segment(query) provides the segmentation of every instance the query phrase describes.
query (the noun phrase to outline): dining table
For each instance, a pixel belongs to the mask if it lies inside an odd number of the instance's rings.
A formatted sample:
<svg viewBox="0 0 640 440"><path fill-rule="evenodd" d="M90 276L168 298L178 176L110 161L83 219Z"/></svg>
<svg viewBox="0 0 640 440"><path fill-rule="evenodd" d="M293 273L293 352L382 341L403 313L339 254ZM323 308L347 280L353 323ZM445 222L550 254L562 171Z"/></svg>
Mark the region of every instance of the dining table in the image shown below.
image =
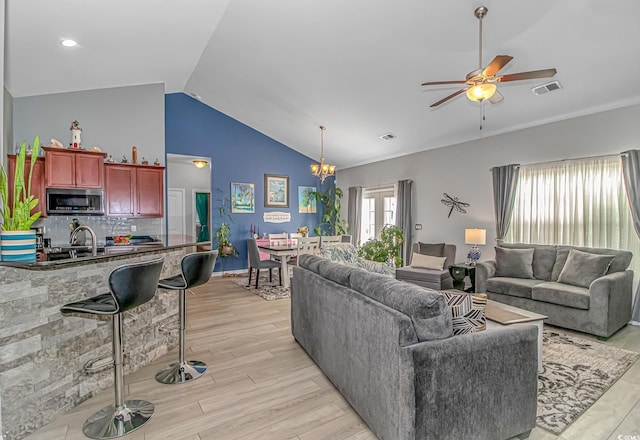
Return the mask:
<svg viewBox="0 0 640 440"><path fill-rule="evenodd" d="M286 244L277 244L272 245L268 244L259 244L258 247L259 251L266 253L273 256L279 257L281 265L280 269L282 276L282 286L289 289L289 273L288 262L291 257L297 255L298 249L297 245L290 242Z"/></svg>

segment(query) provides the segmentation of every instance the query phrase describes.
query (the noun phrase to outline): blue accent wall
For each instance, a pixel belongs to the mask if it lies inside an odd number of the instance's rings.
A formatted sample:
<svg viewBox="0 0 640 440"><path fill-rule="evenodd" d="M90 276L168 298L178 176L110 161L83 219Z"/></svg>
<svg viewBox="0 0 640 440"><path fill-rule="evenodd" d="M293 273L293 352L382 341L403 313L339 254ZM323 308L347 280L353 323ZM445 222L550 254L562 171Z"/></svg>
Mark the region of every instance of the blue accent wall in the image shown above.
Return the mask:
<svg viewBox="0 0 640 440"><path fill-rule="evenodd" d="M229 197L232 182L253 183L255 194L255 213L232 214L232 227L231 241L238 251L238 257L220 258L215 271L226 271L247 268L246 239L250 237L251 224L258 226L260 233L295 232L299 226L308 226L311 233L320 220L320 205L317 214L298 213L298 186L313 186L324 191L333 185L333 178L327 179L321 187L318 179L311 175L308 167L315 160L305 156L259 132L183 93L165 94L165 147L167 153L212 157L212 236L215 236L220 194L219 189ZM264 173L289 176L289 208L264 208ZM265 211L291 212L291 223L263 223L263 215ZM227 205L227 211L231 213L231 207Z"/></svg>

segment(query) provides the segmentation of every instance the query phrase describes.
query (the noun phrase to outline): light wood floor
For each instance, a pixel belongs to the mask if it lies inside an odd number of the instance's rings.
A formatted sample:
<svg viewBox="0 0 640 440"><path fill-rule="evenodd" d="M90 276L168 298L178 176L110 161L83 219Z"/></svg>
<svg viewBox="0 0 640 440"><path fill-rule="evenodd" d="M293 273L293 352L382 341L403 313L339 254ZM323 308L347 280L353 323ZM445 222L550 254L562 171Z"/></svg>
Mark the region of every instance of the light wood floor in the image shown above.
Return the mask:
<svg viewBox="0 0 640 440"><path fill-rule="evenodd" d="M161 366L174 361L177 355L175 350L125 378L127 397L145 399L155 403L156 411L148 425L124 438L128 440L170 439L175 440L273 439L284 440L360 440L376 438L300 347L293 341L289 326L289 300L265 301L227 279L216 277L207 284L194 289L196 296L188 295L188 358L206 362L210 368L202 378L185 385L160 385L153 377ZM619 435L640 436L640 362L637 362L609 391L559 437L537 428L532 433L530 438L536 440L618 440ZM84 440L81 428L87 416L113 401L113 390L105 390L27 438L31 440ZM606 342L611 345L640 352L640 327L627 327Z"/></svg>

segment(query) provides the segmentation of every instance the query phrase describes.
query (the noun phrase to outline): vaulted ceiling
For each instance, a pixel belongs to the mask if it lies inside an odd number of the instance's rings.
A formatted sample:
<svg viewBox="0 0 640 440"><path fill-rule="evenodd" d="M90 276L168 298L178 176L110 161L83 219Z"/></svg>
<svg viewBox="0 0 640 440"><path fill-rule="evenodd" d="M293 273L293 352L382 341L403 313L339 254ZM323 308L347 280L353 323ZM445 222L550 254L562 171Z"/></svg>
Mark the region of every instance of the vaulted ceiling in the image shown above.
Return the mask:
<svg viewBox="0 0 640 440"><path fill-rule="evenodd" d="M325 154L327 161L343 168L613 108L640 103L640 2L636 0L597 1L593 0L479 0L472 2L442 0L73 0L6 0L5 86L14 97L162 82L167 93L183 92L312 158L319 157L320 125L326 125ZM555 67L562 89L537 97L530 88L551 81L544 79L505 83L498 86L505 100L497 105L485 104L485 127L480 131L480 104L468 101L464 94L432 110L429 105L460 88L455 86L420 87L421 82L460 79L478 67L478 21L472 11L482 4L490 10L484 20L483 66L500 53L515 57L501 73L511 73ZM69 49L59 45L63 38L77 39L79 46ZM391 131L397 138L384 141L379 136Z"/></svg>

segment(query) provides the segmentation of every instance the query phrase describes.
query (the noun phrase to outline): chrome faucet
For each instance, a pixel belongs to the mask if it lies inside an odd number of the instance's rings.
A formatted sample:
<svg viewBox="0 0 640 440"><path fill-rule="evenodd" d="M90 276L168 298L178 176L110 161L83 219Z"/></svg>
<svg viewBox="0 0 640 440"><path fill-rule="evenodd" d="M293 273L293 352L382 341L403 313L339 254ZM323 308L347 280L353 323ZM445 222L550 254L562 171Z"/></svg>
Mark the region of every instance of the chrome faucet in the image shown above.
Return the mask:
<svg viewBox="0 0 640 440"><path fill-rule="evenodd" d="M89 227L85 225L81 225L74 229L71 234L70 239L71 245L75 242L77 234L82 230L84 230L88 231L91 237L92 243L92 256L97 256L97 242L95 232Z"/></svg>

